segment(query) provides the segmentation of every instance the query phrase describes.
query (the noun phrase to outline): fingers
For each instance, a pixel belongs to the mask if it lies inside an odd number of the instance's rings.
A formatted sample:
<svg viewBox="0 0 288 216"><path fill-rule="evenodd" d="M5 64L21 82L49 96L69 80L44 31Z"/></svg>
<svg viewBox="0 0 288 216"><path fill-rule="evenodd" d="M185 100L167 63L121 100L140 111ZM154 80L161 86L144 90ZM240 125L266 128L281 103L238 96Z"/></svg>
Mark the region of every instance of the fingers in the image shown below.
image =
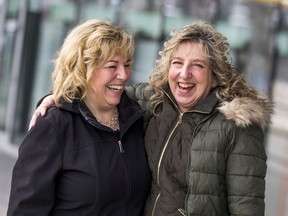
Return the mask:
<svg viewBox="0 0 288 216"><path fill-rule="evenodd" d="M29 129L27 130L29 130L35 125L37 117L38 117L40 113L38 111L37 113L37 109L33 114L29 124Z"/></svg>
<svg viewBox="0 0 288 216"><path fill-rule="evenodd" d="M39 106L35 111L33 114L29 124L29 129L27 130L29 130L34 126L39 115L44 116L46 115L46 112L50 106L54 103L54 99L53 95L48 95L50 96L45 97Z"/></svg>
<svg viewBox="0 0 288 216"><path fill-rule="evenodd" d="M39 114L36 116L38 117L40 113L41 116L45 116L46 114L46 112L48 109L53 103L52 104L49 100L45 100L47 99L45 98L36 110L35 113L35 114Z"/></svg>
<svg viewBox="0 0 288 216"><path fill-rule="evenodd" d="M43 101L40 106L37 108L33 114L29 124L29 129L27 130L29 130L34 126L39 115L44 116L45 116L46 112L46 108L45 110L42 106Z"/></svg>
<svg viewBox="0 0 288 216"><path fill-rule="evenodd" d="M54 104L54 97L53 95L49 95L45 97L41 103L39 107L41 107L41 114L43 110L44 114L45 114L47 109L53 104Z"/></svg>

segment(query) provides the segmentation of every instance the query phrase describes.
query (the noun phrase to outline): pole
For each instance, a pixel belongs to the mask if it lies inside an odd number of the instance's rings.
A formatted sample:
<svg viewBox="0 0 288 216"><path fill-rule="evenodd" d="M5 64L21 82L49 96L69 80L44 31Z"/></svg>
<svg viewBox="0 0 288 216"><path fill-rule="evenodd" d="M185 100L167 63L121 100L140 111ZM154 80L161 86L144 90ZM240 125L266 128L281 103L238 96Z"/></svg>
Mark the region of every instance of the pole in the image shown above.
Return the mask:
<svg viewBox="0 0 288 216"><path fill-rule="evenodd" d="M21 0L20 3L19 14L17 22L17 32L15 44L15 48L13 57L13 61L11 78L10 89L8 99L7 111L6 124L6 129L8 134L8 138L10 142L11 141L13 137L14 131L14 127L16 120L16 109L18 97L18 91L20 72L21 60L22 56L23 44L25 29L25 25L27 9L27 0Z"/></svg>

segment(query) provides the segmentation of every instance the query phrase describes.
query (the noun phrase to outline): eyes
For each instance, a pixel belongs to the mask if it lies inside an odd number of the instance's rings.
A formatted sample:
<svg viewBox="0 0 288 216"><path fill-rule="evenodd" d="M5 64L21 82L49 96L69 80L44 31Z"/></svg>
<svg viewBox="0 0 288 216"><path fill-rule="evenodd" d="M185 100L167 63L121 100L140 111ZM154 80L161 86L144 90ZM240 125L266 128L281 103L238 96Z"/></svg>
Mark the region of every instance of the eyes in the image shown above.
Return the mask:
<svg viewBox="0 0 288 216"><path fill-rule="evenodd" d="M173 66L177 68L181 68L185 63L184 61L178 60L172 60L171 62L171 66ZM197 62L193 62L188 65L191 66L192 68L196 67L194 68L201 68L201 69L205 68L205 66L206 64L201 62L195 61Z"/></svg>
<svg viewBox="0 0 288 216"><path fill-rule="evenodd" d="M117 61L110 61L112 62L107 62L104 66L105 69L109 69L110 70L115 71L119 68L123 66L124 66L125 69L130 69L131 67L131 62L126 62L128 63L123 64Z"/></svg>

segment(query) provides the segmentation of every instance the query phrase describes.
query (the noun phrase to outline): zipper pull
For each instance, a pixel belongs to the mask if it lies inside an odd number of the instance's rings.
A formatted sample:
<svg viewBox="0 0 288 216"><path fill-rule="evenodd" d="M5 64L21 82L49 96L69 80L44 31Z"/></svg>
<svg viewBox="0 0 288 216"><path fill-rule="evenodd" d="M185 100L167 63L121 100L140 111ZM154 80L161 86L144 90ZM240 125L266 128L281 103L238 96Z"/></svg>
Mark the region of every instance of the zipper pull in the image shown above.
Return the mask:
<svg viewBox="0 0 288 216"><path fill-rule="evenodd" d="M120 153L124 153L124 151L121 140L119 140L118 143L120 151Z"/></svg>
<svg viewBox="0 0 288 216"><path fill-rule="evenodd" d="M181 208L179 208L178 211L181 215L185 216L186 214L186 212Z"/></svg>
<svg viewBox="0 0 288 216"><path fill-rule="evenodd" d="M180 113L178 120L178 124L181 124L182 122L183 113Z"/></svg>

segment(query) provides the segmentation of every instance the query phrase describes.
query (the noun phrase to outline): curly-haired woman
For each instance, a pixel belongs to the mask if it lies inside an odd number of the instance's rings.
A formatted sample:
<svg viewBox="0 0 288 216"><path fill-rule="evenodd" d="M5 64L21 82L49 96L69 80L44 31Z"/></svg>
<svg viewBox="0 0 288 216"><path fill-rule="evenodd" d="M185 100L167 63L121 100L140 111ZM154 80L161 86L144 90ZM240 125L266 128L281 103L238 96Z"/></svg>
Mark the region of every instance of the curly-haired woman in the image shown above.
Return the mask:
<svg viewBox="0 0 288 216"><path fill-rule="evenodd" d="M215 216L238 215L263 216L265 207L264 200L265 189L266 159L264 144L264 132L269 122L269 116L272 110L270 101L262 94L258 92L247 82L242 74L232 66L229 56L229 46L225 37L219 33L208 23L200 21L186 26L173 33L171 38L164 44L164 50L160 52L161 58L157 60L155 68L150 78L150 87L155 93L150 99L153 116L150 120L145 137L145 143L149 164L152 171L152 188L146 206L146 215L160 216L177 215L200 215Z"/></svg>

